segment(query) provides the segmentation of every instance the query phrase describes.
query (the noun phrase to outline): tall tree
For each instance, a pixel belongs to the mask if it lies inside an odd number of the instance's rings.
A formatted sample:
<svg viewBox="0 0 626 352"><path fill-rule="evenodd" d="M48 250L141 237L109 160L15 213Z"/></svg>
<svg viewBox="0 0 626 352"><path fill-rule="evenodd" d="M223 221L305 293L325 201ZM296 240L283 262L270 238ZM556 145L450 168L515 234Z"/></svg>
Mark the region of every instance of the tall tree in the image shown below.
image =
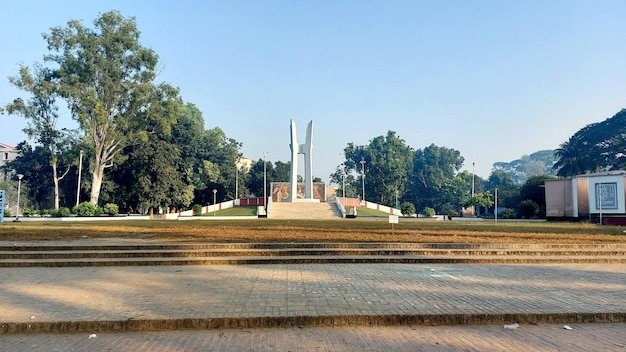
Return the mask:
<svg viewBox="0 0 626 352"><path fill-rule="evenodd" d="M416 150L413 160L413 172L410 180L411 186L411 191L406 200L415 204L417 209L422 209L425 207L431 207L438 211L445 211L444 208L449 208L452 200L452 195L458 198L458 188L459 182L452 182L463 164L464 160L459 151L431 144L431 145L423 149ZM467 190L471 190L471 182L467 186ZM458 185L454 187L449 187L450 184ZM447 192L443 192L446 188L450 188Z"/></svg>
<svg viewBox="0 0 626 352"><path fill-rule="evenodd" d="M50 34L43 34L51 53L44 58L47 62L59 64L55 71L60 94L67 100L73 116L78 122L86 137L92 143L94 159L90 164L92 181L90 202L97 205L106 168L113 166L113 161L120 151L128 144L132 128L137 126L135 119L148 106L152 83L156 74L157 55L151 50L140 45L139 40L140 33L133 18L124 18L117 10L101 14L94 22L95 29L85 27L81 22L72 19L65 28L59 27L52 28Z"/></svg>
<svg viewBox="0 0 626 352"><path fill-rule="evenodd" d="M517 185L510 173L499 170L494 170L490 175L486 187L487 189L495 193L495 189L498 188L498 205L507 208L516 208L519 198L520 186Z"/></svg>
<svg viewBox="0 0 626 352"><path fill-rule="evenodd" d="M351 143L344 149L345 160L344 164L349 171L361 176L361 186L354 184L354 188L362 190L363 176L365 181L365 199L391 206L396 206L396 198L400 198L404 195L409 175L411 171L413 162L413 151L404 140L398 137L394 131L388 131L386 135L373 138L367 146L356 146Z"/></svg>
<svg viewBox="0 0 626 352"><path fill-rule="evenodd" d="M57 94L54 79L55 73L51 70L40 65L35 65L32 71L26 66L20 67L19 75L9 78L10 83L16 87L30 94L30 98L25 101L19 98L6 106L6 110L11 114L22 115L28 122L24 131L30 138L34 139L44 147L48 154L54 193L54 208L58 209L60 200L59 183L70 171L71 163L63 153L70 149L73 141L70 131L57 128L58 114L58 108L56 104Z"/></svg>

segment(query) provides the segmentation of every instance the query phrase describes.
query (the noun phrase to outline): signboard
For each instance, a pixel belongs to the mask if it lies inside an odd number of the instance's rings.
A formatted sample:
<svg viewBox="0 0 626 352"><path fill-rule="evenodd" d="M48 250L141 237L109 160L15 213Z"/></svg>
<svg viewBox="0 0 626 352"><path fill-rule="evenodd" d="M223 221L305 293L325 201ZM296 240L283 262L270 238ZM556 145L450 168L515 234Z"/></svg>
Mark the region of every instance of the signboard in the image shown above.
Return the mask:
<svg viewBox="0 0 626 352"><path fill-rule="evenodd" d="M399 222L399 216L397 215L389 215L389 223L394 224L398 224Z"/></svg>
<svg viewBox="0 0 626 352"><path fill-rule="evenodd" d="M618 207L617 187L617 183L614 182L610 183L595 183L596 191L596 209L617 209Z"/></svg>
<svg viewBox="0 0 626 352"><path fill-rule="evenodd" d="M4 190L0 190L0 222L3 222L4 218L5 200L5 192Z"/></svg>

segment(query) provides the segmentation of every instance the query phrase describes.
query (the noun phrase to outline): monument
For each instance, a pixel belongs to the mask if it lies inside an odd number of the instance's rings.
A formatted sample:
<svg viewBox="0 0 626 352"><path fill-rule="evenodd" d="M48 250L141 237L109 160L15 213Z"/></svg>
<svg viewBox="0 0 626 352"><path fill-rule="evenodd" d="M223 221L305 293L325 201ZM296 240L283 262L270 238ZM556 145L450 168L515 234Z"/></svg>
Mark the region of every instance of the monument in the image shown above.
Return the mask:
<svg viewBox="0 0 626 352"><path fill-rule="evenodd" d="M292 118L290 122L291 132L291 142L290 146L291 150L290 188L288 200L290 202L303 201L315 202L320 200L314 199L313 194L312 151L313 146L312 142L313 132L313 120L310 121L307 127L306 134L306 140L304 144L299 144L297 139L296 124ZM298 196L297 178L298 170L298 160L299 154L303 154L305 163L304 167L305 171L304 180L304 196L299 199Z"/></svg>

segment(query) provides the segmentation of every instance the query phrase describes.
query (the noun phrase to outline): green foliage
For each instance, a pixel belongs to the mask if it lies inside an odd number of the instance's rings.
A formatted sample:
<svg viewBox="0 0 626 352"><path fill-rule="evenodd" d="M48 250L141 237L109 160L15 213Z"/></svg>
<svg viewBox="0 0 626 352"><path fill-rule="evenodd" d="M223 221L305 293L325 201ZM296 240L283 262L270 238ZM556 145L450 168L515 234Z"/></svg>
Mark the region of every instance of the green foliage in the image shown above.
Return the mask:
<svg viewBox="0 0 626 352"><path fill-rule="evenodd" d="M415 205L409 202L403 202L401 205L400 209L402 214L405 216L410 216L414 214L415 214L416 210Z"/></svg>
<svg viewBox="0 0 626 352"><path fill-rule="evenodd" d="M53 217L68 217L72 214L70 209L66 207L60 207L59 209L50 211L50 215Z"/></svg>
<svg viewBox="0 0 626 352"><path fill-rule="evenodd" d="M463 207L468 208L474 206L490 207L494 204L493 197L493 195L488 191L484 192L477 193L473 196L475 197L470 197L464 202Z"/></svg>
<svg viewBox="0 0 626 352"><path fill-rule="evenodd" d="M514 219L517 217L515 212L513 209L509 208L505 208L503 212L502 217L505 219Z"/></svg>
<svg viewBox="0 0 626 352"><path fill-rule="evenodd" d="M518 208L520 213L522 217L528 219L533 218L538 214L540 210L540 206L535 202L529 199L524 199L526 200L521 201Z"/></svg>
<svg viewBox="0 0 626 352"><path fill-rule="evenodd" d="M103 213L108 215L111 216L115 216L119 214L119 208L117 204L111 203L107 203L102 209Z"/></svg>
<svg viewBox="0 0 626 352"><path fill-rule="evenodd" d="M5 208L3 211L4 213L4 217L10 217L11 215L11 214L10 210Z"/></svg>
<svg viewBox="0 0 626 352"><path fill-rule="evenodd" d="M87 217L91 216L95 216L96 210L97 207L90 202L83 202L73 207L72 212L78 216L83 216Z"/></svg>
<svg viewBox="0 0 626 352"><path fill-rule="evenodd" d="M104 212L103 208L99 207L96 207L94 211L94 216L98 217L103 215L104 213Z"/></svg>
<svg viewBox="0 0 626 352"><path fill-rule="evenodd" d="M540 209L537 215L540 217L543 217L545 213L545 180L557 179L556 177L545 175L530 177L522 186L520 190L520 199L527 200L531 200L538 205Z"/></svg>
<svg viewBox="0 0 626 352"><path fill-rule="evenodd" d="M616 170L626 168L626 154L623 153L626 148L626 141L623 137L626 133L626 109L623 109L612 117L601 122L588 125L578 131L558 148L555 152L557 160L553 167L558 170L557 175L564 177L572 176L588 172L596 172L602 170Z"/></svg>
<svg viewBox="0 0 626 352"><path fill-rule="evenodd" d="M193 211L193 215L198 216L202 215L202 206L199 204L194 204L192 208Z"/></svg>
<svg viewBox="0 0 626 352"><path fill-rule="evenodd" d="M526 181L530 177L545 174L555 176L555 171L553 166L556 161L555 152L554 150L543 150L531 154L522 156L521 158L510 162L496 162L493 166L494 171L491 173L502 173L508 175L516 185L520 185Z"/></svg>
<svg viewBox="0 0 626 352"><path fill-rule="evenodd" d="M431 217L435 215L436 213L434 209L430 207L425 207L422 212L422 214L428 217Z"/></svg>
<svg viewBox="0 0 626 352"><path fill-rule="evenodd" d="M38 214L37 213L37 211L32 207L23 207L21 210L22 214L27 217Z"/></svg>

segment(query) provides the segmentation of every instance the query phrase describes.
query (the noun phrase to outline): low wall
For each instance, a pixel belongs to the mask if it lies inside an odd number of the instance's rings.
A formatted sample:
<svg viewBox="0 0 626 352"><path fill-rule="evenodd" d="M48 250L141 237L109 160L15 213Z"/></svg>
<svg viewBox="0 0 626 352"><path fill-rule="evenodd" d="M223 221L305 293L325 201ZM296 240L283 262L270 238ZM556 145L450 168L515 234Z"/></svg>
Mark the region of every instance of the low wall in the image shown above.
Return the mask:
<svg viewBox="0 0 626 352"><path fill-rule="evenodd" d="M393 215L402 215L400 210L398 209L371 202L366 201L362 201L357 198L351 198L337 197L337 201L344 207L344 213L345 211L345 207L365 207L371 209L373 209Z"/></svg>

